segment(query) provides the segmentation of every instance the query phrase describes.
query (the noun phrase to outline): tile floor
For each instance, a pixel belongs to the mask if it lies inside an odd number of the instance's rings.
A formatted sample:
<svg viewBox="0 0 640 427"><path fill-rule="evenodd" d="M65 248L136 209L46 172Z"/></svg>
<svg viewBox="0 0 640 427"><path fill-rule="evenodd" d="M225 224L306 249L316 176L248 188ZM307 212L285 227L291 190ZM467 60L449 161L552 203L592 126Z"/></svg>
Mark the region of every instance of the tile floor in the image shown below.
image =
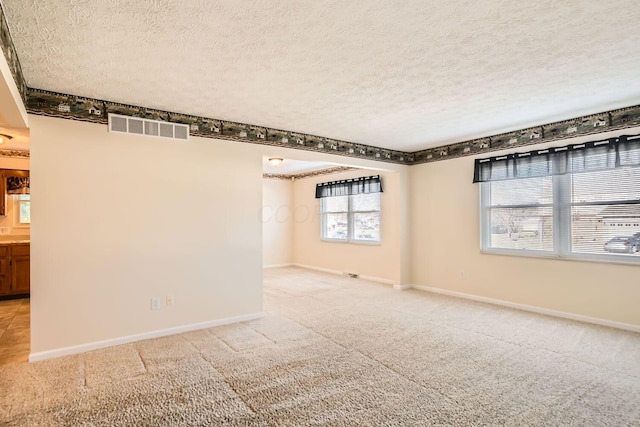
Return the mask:
<svg viewBox="0 0 640 427"><path fill-rule="evenodd" d="M0 301L0 365L14 364L28 361L30 346L30 298L17 299Z"/></svg>

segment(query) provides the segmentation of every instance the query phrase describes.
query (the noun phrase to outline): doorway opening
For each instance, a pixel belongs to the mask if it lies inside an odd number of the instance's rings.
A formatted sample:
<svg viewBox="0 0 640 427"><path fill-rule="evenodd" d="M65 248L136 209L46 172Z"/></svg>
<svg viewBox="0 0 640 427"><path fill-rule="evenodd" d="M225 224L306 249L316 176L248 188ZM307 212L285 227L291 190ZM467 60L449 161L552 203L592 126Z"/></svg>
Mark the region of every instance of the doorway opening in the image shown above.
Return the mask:
<svg viewBox="0 0 640 427"><path fill-rule="evenodd" d="M9 153L15 157L2 153L0 157L0 365L14 364L27 362L30 352L30 312L30 250L31 216L30 173L28 152L15 150ZM12 140L12 144L20 142Z"/></svg>

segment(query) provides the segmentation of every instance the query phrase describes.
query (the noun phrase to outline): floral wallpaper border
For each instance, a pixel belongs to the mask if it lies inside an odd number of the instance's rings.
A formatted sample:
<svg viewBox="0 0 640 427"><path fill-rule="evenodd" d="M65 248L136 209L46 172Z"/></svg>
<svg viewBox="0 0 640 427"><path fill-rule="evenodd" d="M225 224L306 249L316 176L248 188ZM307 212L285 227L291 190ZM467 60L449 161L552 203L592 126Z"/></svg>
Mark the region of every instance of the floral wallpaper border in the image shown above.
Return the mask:
<svg viewBox="0 0 640 427"><path fill-rule="evenodd" d="M28 88L27 107L29 113L106 124L109 113L180 123L190 125L190 135L210 138L239 141L314 151L399 164L412 165L492 152L509 148L521 147L546 142L640 126L640 105L514 131L413 152L404 152L306 134L217 119L189 115L53 92L37 89Z"/></svg>
<svg viewBox="0 0 640 427"><path fill-rule="evenodd" d="M325 169L308 172L297 174L274 174L264 173L262 178L269 179L297 180L310 177L319 176L354 170L356 170L359 168L351 167L334 167Z"/></svg>
<svg viewBox="0 0 640 427"><path fill-rule="evenodd" d="M23 101L26 105L27 95L27 87L21 67L9 29L2 3L0 1L0 47L8 64Z"/></svg>
<svg viewBox="0 0 640 427"><path fill-rule="evenodd" d="M487 137L475 139L414 152L412 164L418 164L491 152L511 148L533 145L551 141L601 133L640 126L640 105L631 107L619 109L601 113L519 130Z"/></svg>
<svg viewBox="0 0 640 427"><path fill-rule="evenodd" d="M314 151L402 164L407 162L407 153L307 134L205 117L195 116L107 101L29 88L26 108L29 113L106 124L110 113L185 124L189 125L191 136L239 141Z"/></svg>
<svg viewBox="0 0 640 427"><path fill-rule="evenodd" d="M29 159L30 157L30 152L26 150L16 150L0 149L0 157L21 158L25 159Z"/></svg>

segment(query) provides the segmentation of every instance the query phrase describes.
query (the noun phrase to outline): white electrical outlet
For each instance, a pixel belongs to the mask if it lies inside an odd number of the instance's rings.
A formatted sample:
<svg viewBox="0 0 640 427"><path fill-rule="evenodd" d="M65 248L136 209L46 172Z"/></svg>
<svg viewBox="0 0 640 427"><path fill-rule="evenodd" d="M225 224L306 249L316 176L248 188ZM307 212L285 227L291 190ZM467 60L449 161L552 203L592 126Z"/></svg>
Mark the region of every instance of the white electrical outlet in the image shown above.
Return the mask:
<svg viewBox="0 0 640 427"><path fill-rule="evenodd" d="M0 227L0 235L6 235L10 233L10 228L8 227Z"/></svg>
<svg viewBox="0 0 640 427"><path fill-rule="evenodd" d="M169 306L173 306L175 302L174 295L172 294L170 294L166 296L166 305Z"/></svg>
<svg viewBox="0 0 640 427"><path fill-rule="evenodd" d="M460 279L464 279L465 277L465 272L464 270L460 270L459 273L459 277Z"/></svg>
<svg viewBox="0 0 640 427"><path fill-rule="evenodd" d="M161 298L159 297L152 297L151 300L151 309L154 310L160 310L161 308Z"/></svg>

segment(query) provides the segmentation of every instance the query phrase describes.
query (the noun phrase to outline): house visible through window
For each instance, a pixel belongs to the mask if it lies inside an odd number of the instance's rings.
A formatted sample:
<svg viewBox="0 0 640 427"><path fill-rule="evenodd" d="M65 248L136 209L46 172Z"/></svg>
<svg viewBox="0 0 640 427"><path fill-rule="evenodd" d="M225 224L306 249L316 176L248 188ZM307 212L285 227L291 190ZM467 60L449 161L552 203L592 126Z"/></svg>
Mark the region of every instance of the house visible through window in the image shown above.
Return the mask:
<svg viewBox="0 0 640 427"><path fill-rule="evenodd" d="M374 177L366 177L329 183L318 184L316 191L316 197L321 199L321 236L323 240L350 242L368 242L377 243L381 241L381 198L382 186L379 176Z"/></svg>
<svg viewBox="0 0 640 427"><path fill-rule="evenodd" d="M554 251L553 234L554 230L553 217L553 204L552 177L534 178L486 183L482 184L482 192L484 203L483 209L487 221L490 225L490 231L485 248L521 249L543 251Z"/></svg>
<svg viewBox="0 0 640 427"><path fill-rule="evenodd" d="M493 158L486 163L476 161L476 182L481 181L481 247L484 251L513 254L536 254L567 258L614 260L640 263L640 137L622 137L617 139L560 148Z"/></svg>
<svg viewBox="0 0 640 427"><path fill-rule="evenodd" d="M322 213L322 238L328 240L380 242L380 211L381 193L371 193L348 196L329 197L321 199Z"/></svg>

